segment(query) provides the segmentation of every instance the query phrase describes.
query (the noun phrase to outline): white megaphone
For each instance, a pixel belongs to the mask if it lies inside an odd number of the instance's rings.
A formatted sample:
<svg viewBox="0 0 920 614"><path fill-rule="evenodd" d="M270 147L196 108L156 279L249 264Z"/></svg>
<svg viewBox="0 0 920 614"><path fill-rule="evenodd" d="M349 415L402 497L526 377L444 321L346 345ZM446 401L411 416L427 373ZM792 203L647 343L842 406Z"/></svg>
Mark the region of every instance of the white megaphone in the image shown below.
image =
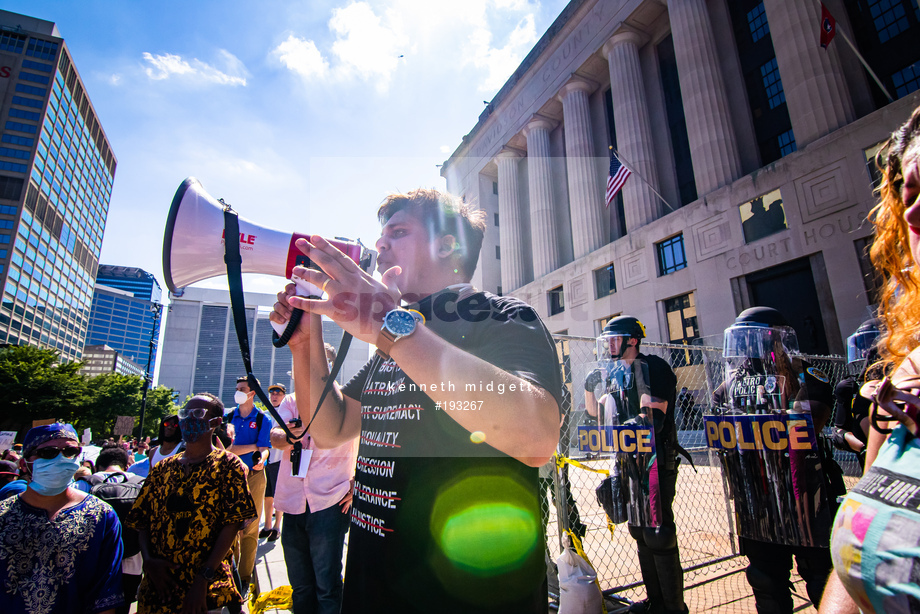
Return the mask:
<svg viewBox="0 0 920 614"><path fill-rule="evenodd" d="M191 177L183 181L173 198L168 216L163 245L163 269L166 284L170 291L179 295L186 286L202 280L227 274L224 241L224 212L228 205L215 199L206 192L199 181ZM264 227L239 216L241 272L279 276L292 280L297 286L299 296L323 295L320 289L293 275L294 266L316 267L294 244L298 238L310 238L307 234L285 232ZM376 252L365 247L359 241L338 238L328 241L370 273L375 265ZM278 335L283 335L285 326L271 322Z"/></svg>

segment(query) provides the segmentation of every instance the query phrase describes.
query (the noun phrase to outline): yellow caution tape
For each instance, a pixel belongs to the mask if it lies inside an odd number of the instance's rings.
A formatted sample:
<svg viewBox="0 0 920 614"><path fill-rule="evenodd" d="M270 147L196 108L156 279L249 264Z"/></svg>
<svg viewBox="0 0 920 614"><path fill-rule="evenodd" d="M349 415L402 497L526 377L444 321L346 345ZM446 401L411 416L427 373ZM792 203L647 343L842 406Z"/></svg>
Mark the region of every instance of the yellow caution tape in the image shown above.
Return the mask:
<svg viewBox="0 0 920 614"><path fill-rule="evenodd" d="M601 474L607 476L611 475L610 474L609 470L603 469L596 469L586 465L576 460L567 458L563 455L558 454L558 452L553 455L554 457L557 469L561 469L564 464L569 464L577 468L592 472Z"/></svg>
<svg viewBox="0 0 920 614"><path fill-rule="evenodd" d="M285 585L276 588L268 592L260 594L250 607L250 614L262 614L268 609L280 609L293 610L292 593L292 586Z"/></svg>

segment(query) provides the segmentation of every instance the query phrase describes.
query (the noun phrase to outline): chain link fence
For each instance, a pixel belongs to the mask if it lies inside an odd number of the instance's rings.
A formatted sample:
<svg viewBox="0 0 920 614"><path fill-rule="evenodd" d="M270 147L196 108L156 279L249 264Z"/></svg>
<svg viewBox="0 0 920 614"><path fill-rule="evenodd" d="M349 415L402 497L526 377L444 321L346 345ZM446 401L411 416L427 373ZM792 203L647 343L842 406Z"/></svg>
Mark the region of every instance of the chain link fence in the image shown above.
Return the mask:
<svg viewBox="0 0 920 614"><path fill-rule="evenodd" d="M684 460L681 464L673 506L685 584L685 599L691 612L713 609L746 612L754 609L743 571L748 561L738 553L731 502L726 495L719 461L707 448L703 423L714 387L723 381L722 348L714 347L642 343L642 354L656 355L668 361L677 376L678 394L675 413L679 444L689 452L696 470ZM578 450L577 427L595 423L585 410L584 381L588 371L596 366L594 338L554 336L566 388L566 416L561 433L558 453L574 463L563 463L560 469L548 464L540 472L547 495L544 504L547 522L547 564L551 596L559 596L554 560L562 550L564 531L570 529L582 539L585 552L597 571L599 584L613 604L645 599L645 591L634 544L626 525L610 526L594 492L611 466L610 454L586 454ZM807 356L806 360L829 376L832 387L847 375L845 358L829 356ZM836 451L835 458L843 469L850 488L862 473L854 454ZM800 580L794 591L804 596ZM797 606L808 602L806 597L797 600Z"/></svg>

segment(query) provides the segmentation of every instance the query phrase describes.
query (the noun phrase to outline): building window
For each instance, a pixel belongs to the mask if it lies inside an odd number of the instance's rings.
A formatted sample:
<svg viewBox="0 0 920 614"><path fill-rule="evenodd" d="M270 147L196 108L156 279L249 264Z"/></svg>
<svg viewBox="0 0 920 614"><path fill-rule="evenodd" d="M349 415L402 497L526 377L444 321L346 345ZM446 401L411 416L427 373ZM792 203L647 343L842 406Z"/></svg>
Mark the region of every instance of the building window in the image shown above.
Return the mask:
<svg viewBox="0 0 920 614"><path fill-rule="evenodd" d="M551 316L564 312L564 299L563 286L559 286L549 291L549 311Z"/></svg>
<svg viewBox="0 0 920 614"><path fill-rule="evenodd" d="M871 305L877 305L880 301L881 294L883 290L882 280L876 270L872 265L869 256L869 249L871 246L871 237L858 239L854 243L865 290L867 297L867 302Z"/></svg>
<svg viewBox="0 0 920 614"><path fill-rule="evenodd" d="M492 185L493 193L494 195L498 195L498 183L494 181L493 180Z"/></svg>
<svg viewBox="0 0 920 614"><path fill-rule="evenodd" d="M785 102L784 92L775 56L769 61L761 66L760 70L769 105L772 110Z"/></svg>
<svg viewBox="0 0 920 614"><path fill-rule="evenodd" d="M0 50L10 51L16 53L22 53L25 43L26 37L22 35L6 32L2 32L0 35Z"/></svg>
<svg viewBox="0 0 920 614"><path fill-rule="evenodd" d="M745 243L750 243L786 229L787 225L781 194L779 190L775 190L769 193L755 198L739 206Z"/></svg>
<svg viewBox="0 0 920 614"><path fill-rule="evenodd" d="M763 3L762 2L748 12L747 17L753 42L756 42L765 36L769 31L769 25L766 16Z"/></svg>
<svg viewBox="0 0 920 614"><path fill-rule="evenodd" d="M499 213L494 213L494 226L498 227L499 225Z"/></svg>
<svg viewBox="0 0 920 614"><path fill-rule="evenodd" d="M501 257L500 251L500 247L501 246L497 245L495 247L495 255L496 259L500 259Z"/></svg>
<svg viewBox="0 0 920 614"><path fill-rule="evenodd" d="M594 270L594 274L596 293L597 299L616 293L616 286L614 264L610 262L607 266Z"/></svg>
<svg viewBox="0 0 920 614"><path fill-rule="evenodd" d="M675 236L656 244L659 268L659 276L663 276L677 271L687 267L682 233Z"/></svg>
<svg viewBox="0 0 920 614"><path fill-rule="evenodd" d="M502 286L500 285L498 286L497 287L497 295L499 296L503 296Z"/></svg>
<svg viewBox="0 0 920 614"><path fill-rule="evenodd" d="M28 43L26 55L47 60L53 60L57 54L58 44L53 42L44 41L36 38L31 38Z"/></svg>
<svg viewBox="0 0 920 614"><path fill-rule="evenodd" d="M902 0L869 0L868 4L874 25L878 34L880 42L885 42L908 28L909 26L903 5Z"/></svg>
<svg viewBox="0 0 920 614"><path fill-rule="evenodd" d="M782 157L796 151L797 148L793 132L791 129L777 136L780 153Z"/></svg>
<svg viewBox="0 0 920 614"><path fill-rule="evenodd" d="M899 99L920 88L920 61L919 61L903 69L892 74L892 80L894 84L896 92L895 98Z"/></svg>
<svg viewBox="0 0 920 614"><path fill-rule="evenodd" d="M697 199L697 193L684 111L680 87L676 57L672 37L668 35L657 47L661 80L668 126L671 138L673 162L677 179L681 207Z"/></svg>
<svg viewBox="0 0 920 614"><path fill-rule="evenodd" d="M873 190L881 184L882 178L882 173L876 162L876 157L878 153L882 148L886 141L881 141L873 146L864 150L867 170L869 174Z"/></svg>
<svg viewBox="0 0 920 614"><path fill-rule="evenodd" d="M695 296L693 292L666 300L664 304L668 326L669 343L690 346L694 340L700 338L695 305ZM692 352L688 349L671 349L671 364L676 367L702 363L702 354L698 352Z"/></svg>

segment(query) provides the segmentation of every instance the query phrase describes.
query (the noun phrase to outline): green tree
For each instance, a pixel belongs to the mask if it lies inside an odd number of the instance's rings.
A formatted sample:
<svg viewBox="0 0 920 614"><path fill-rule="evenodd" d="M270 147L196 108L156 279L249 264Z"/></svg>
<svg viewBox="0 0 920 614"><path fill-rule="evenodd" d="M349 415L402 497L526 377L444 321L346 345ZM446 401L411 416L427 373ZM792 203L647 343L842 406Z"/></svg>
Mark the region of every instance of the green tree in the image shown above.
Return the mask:
<svg viewBox="0 0 920 614"><path fill-rule="evenodd" d="M112 436L117 416L138 416L140 411L140 395L143 378L139 376L114 373L107 373L87 379L87 384L90 394L90 399L83 411L74 418L74 425L80 434L86 428L90 428L95 439Z"/></svg>
<svg viewBox="0 0 920 614"><path fill-rule="evenodd" d="M85 377L79 374L82 362L61 363L57 350L35 348L30 346L9 346L0 350L0 430L18 430L21 438L31 426L33 421L51 419L69 421L82 412L89 398Z"/></svg>
<svg viewBox="0 0 920 614"><path fill-rule="evenodd" d="M97 376L89 379L88 386L92 393L92 400L82 414L75 422L78 429L91 428L94 438L113 436L117 416L136 416L134 435L139 435L142 399L143 377L136 375L126 375L110 373ZM175 401L178 394L171 388L160 386L148 389L143 436L156 436L162 418L175 411Z"/></svg>

